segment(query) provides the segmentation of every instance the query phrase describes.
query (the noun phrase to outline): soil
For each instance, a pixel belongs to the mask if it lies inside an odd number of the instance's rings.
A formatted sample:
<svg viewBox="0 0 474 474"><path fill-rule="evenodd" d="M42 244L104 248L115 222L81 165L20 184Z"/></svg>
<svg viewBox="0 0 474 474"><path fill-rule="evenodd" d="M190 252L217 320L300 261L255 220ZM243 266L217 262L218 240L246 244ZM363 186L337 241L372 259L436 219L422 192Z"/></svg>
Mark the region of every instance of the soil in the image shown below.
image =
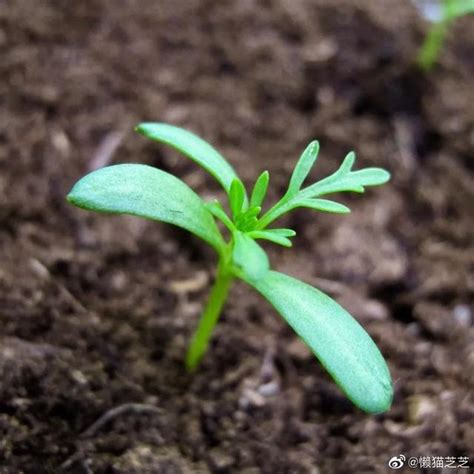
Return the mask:
<svg viewBox="0 0 474 474"><path fill-rule="evenodd" d="M468 456L474 466L474 297L474 108L474 18L461 19L452 27L438 65L427 75L412 65L427 26L409 1L340 0L136 1L3 0L0 4L0 460L0 474L83 473L123 474L172 473L354 473L391 472L387 464L391 456ZM315 359L267 303L241 283L234 287L201 369L191 376L183 371L182 356L212 282L215 255L201 242L178 229L129 217L102 217L67 206L63 197L80 175L106 164L133 161L157 166L181 177L203 196L223 196L212 179L184 158L131 132L134 125L143 120L167 121L192 129L221 150L249 185L264 168L271 172L271 201L281 195L299 153L315 137L323 146L314 177L331 172L351 148L358 152L358 166L383 166L394 174L390 184L360 195L340 197L354 210L348 217L298 211L283 222L298 232L292 251L268 246L273 266L321 288L342 303L368 329L386 357L396 385L392 410L377 416L364 415L347 401ZM418 467L399 472L442 472Z"/></svg>

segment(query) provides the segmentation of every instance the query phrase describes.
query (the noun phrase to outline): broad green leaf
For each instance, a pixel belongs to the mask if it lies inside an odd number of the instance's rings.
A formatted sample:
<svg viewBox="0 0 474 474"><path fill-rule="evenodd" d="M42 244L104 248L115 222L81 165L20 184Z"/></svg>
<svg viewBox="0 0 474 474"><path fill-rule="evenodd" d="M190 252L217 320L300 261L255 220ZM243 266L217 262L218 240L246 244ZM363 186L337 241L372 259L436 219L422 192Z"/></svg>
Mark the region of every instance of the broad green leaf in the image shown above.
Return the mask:
<svg viewBox="0 0 474 474"><path fill-rule="evenodd" d="M206 170L219 182L228 194L233 179L238 177L234 170L221 154L208 143L193 133L182 128L164 123L141 123L135 128L139 133L155 141L166 144L181 152Z"/></svg>
<svg viewBox="0 0 474 474"><path fill-rule="evenodd" d="M165 222L181 227L195 234L210 244L220 252L224 244L223 239L212 216L199 196L180 180L172 175L156 168L139 164L122 164L102 168L87 175L76 183L67 197L68 201L81 208L101 212L117 214L128 214Z"/></svg>
<svg viewBox="0 0 474 474"><path fill-rule="evenodd" d="M297 206L294 207L304 207L326 212L339 213L350 213L350 209L342 204L330 200L322 199L307 199L296 200Z"/></svg>
<svg viewBox="0 0 474 474"><path fill-rule="evenodd" d="M251 196L250 203L250 207L256 207L261 206L266 194L268 188L269 180L269 171L264 171L258 178L254 186Z"/></svg>
<svg viewBox="0 0 474 474"><path fill-rule="evenodd" d="M289 185L287 193L288 196L293 196L297 194L301 187L301 186L308 175L316 160L319 152L319 145L318 141L314 141L309 144L300 157L291 176Z"/></svg>
<svg viewBox="0 0 474 474"><path fill-rule="evenodd" d="M270 230L266 230L258 231L254 231L248 232L248 236L254 239L264 239L285 247L292 247L292 242L286 237L273 232Z"/></svg>
<svg viewBox="0 0 474 474"><path fill-rule="evenodd" d="M257 279L246 278L247 282L258 290L275 308L315 354L331 375L335 381L353 403L364 411L372 413L380 413L388 410L392 402L393 392L390 374L385 361L378 348L368 334L350 314L332 299L320 291L294 278L275 271L269 271Z"/></svg>
<svg viewBox="0 0 474 474"><path fill-rule="evenodd" d="M269 262L268 257L264 250L251 238L246 234L238 231L233 234L234 238L234 246L232 254L233 265L234 265L237 275L243 279L248 278L252 280L262 278L269 269Z"/></svg>
<svg viewBox="0 0 474 474"><path fill-rule="evenodd" d="M229 193L229 204L234 218L240 214L244 210L244 204L246 200L246 192L243 183L237 177L232 181Z"/></svg>

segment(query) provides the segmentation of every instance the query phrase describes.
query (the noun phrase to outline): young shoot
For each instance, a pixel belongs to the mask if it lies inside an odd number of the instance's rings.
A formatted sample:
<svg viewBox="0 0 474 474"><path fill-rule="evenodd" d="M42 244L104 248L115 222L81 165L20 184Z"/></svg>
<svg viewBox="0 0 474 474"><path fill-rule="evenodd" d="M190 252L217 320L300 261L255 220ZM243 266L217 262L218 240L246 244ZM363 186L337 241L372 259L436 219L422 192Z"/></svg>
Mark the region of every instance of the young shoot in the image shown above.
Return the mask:
<svg viewBox="0 0 474 474"><path fill-rule="evenodd" d="M474 0L439 0L439 4L440 10L438 19L434 21L419 51L417 59L418 66L425 71L430 71L437 61L448 30L452 22L456 19L474 12Z"/></svg>
<svg viewBox="0 0 474 474"><path fill-rule="evenodd" d="M351 401L365 412L379 413L387 410L391 404L393 393L390 373L380 351L367 333L349 313L323 292L297 279L271 269L267 254L257 241L264 240L286 247L292 247L291 238L295 236L295 230L270 226L286 213L301 207L332 213L349 213L348 207L326 197L331 194L348 191L362 193L366 186L380 185L390 180L389 172L379 168L368 168L354 171L355 153L349 153L335 172L319 181L305 186L305 181L318 156L319 146L317 141L311 142L301 155L291 176L286 193L264 213L262 209L269 185L269 173L265 170L257 179L249 197L244 185L228 162L209 144L189 131L165 123L142 123L135 129L141 134L157 142L166 144L179 151L209 172L225 190L228 200L228 210L218 199L206 203L181 180L162 170L142 164L122 164L105 167L89 174L76 183L67 198L69 202L81 208L106 213L129 214L176 225L195 234L214 248L218 256L216 278L200 320L190 342L185 359L186 367L191 371L196 368L207 350L213 329L218 320L233 281L238 277L267 299L312 351ZM220 221L228 230L230 236L226 242L215 220Z"/></svg>

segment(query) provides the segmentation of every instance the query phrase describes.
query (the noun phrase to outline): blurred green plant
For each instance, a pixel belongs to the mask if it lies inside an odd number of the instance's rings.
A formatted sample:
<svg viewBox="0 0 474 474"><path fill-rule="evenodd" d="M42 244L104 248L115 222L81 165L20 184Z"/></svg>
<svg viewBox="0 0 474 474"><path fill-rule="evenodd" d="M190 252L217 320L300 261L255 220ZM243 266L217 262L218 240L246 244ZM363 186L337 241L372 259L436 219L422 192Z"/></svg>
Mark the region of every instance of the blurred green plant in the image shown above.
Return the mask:
<svg viewBox="0 0 474 474"><path fill-rule="evenodd" d="M388 172L378 167L352 171L356 155L352 152L348 154L337 171L324 179L308 186L302 186L318 156L319 146L317 141L311 142L302 154L290 178L287 191L280 200L260 217L269 182L269 174L266 170L258 177L249 197L242 182L227 161L209 144L190 132L168 124L158 123L142 123L135 129L152 140L170 145L207 170L223 187L227 195L230 212L217 200L206 203L183 182L174 176L161 170L141 164L123 164L106 167L88 174L76 183L67 198L70 203L85 209L107 213L130 214L177 225L200 237L215 249L219 257L215 282L197 328L191 340L186 356L186 367L191 371L195 369L206 351L214 327L218 319L233 281L237 277L253 287L269 301L314 353L353 403L367 412L378 413L387 410L391 404L393 393L390 374L383 357L372 339L352 316L327 295L307 284L287 275L271 270L267 254L256 241L262 239L286 247L292 247L291 237L297 235L293 229L267 227L278 218L296 208L304 207L321 211L337 213L349 213L349 208L337 202L320 197L329 194L348 191L363 193L365 186L381 185L391 178ZM229 240L225 240L215 220L221 222L229 231Z"/></svg>
<svg viewBox="0 0 474 474"><path fill-rule="evenodd" d="M417 59L418 66L425 71L430 71L437 61L448 30L452 22L456 19L474 12L474 0L441 0L441 10L440 18L433 23L419 51Z"/></svg>

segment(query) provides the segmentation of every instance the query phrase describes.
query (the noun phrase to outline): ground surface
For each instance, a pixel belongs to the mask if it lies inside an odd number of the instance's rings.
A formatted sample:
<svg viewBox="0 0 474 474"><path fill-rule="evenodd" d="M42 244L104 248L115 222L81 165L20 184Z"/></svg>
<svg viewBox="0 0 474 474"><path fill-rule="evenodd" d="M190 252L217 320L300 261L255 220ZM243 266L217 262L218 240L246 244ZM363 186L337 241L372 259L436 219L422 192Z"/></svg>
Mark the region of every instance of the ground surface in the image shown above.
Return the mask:
<svg viewBox="0 0 474 474"><path fill-rule="evenodd" d="M0 417L0 474L82 473L345 473L386 472L390 456L470 456L474 465L474 340L473 317L474 272L473 179L474 111L474 48L472 19L457 22L437 68L425 78L411 64L426 27L408 1L350 1L140 1L84 0L80 2L5 0L0 3ZM316 137L323 145L315 176L331 172L350 149L357 149L360 166L384 166L393 172L391 185L344 199L354 211L345 217L298 212L285 222L299 232L292 252L269 247L274 267L314 284L346 306L370 332L387 358L396 385L393 409L376 417L363 414L348 403L309 352L266 303L242 284L235 287L201 370L191 377L182 372L181 357L210 285L215 256L202 243L171 227L130 218L93 216L65 205L64 197L73 182L90 169L112 162L144 162L176 173L202 194L222 196L212 180L183 158L136 135L130 129L141 120L170 121L202 134L225 154L248 184L266 167L271 174L273 200L283 191L291 168L306 143ZM105 420L100 417L115 407L120 412Z"/></svg>

